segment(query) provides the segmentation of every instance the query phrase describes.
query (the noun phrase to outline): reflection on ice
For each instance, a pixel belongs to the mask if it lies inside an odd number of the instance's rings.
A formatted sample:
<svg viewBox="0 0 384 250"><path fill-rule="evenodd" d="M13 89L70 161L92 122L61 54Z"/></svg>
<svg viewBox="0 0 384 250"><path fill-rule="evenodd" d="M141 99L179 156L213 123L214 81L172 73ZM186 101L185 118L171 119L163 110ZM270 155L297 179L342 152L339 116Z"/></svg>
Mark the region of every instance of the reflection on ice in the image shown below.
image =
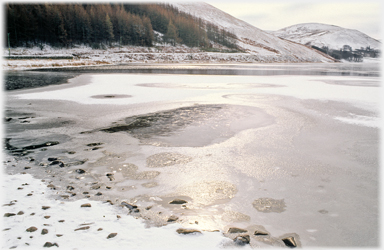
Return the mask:
<svg viewBox="0 0 384 250"><path fill-rule="evenodd" d="M242 106L220 105L197 105L193 106L164 111L143 115L128 117L124 121L110 127L99 130L107 133L126 132L145 143L154 145L169 146L202 146L220 142L231 137L242 130L266 126L272 124L274 119L269 115L257 108Z"/></svg>
<svg viewBox="0 0 384 250"><path fill-rule="evenodd" d="M379 128L380 126L381 119L377 117L366 116L358 115L353 115L352 113L351 117L335 117L335 119L345 123L352 124L360 126L364 126L368 127Z"/></svg>

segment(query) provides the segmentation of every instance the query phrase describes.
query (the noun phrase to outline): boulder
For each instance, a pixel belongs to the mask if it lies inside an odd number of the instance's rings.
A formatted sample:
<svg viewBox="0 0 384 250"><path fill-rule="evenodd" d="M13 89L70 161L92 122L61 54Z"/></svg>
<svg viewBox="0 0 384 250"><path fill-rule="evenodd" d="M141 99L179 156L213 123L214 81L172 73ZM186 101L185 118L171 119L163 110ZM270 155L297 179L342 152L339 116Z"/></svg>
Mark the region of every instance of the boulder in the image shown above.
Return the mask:
<svg viewBox="0 0 384 250"><path fill-rule="evenodd" d="M188 229L180 228L175 231L179 234L186 234L184 235L189 234L198 233L202 234L200 233L202 232L196 229Z"/></svg>
<svg viewBox="0 0 384 250"><path fill-rule="evenodd" d="M91 204L89 203L84 203L86 204L82 204L81 207L91 207Z"/></svg>
<svg viewBox="0 0 384 250"><path fill-rule="evenodd" d="M297 244L294 237L292 236L288 236L290 237L283 238L282 240L286 246L293 248L298 246L297 245Z"/></svg>
<svg viewBox="0 0 384 250"><path fill-rule="evenodd" d="M25 230L28 232L34 232L38 230L36 227L32 226L33 227L29 227L28 229Z"/></svg>
<svg viewBox="0 0 384 250"><path fill-rule="evenodd" d="M74 230L75 231L86 230L90 228L89 226L83 226L85 227L81 227Z"/></svg>
<svg viewBox="0 0 384 250"><path fill-rule="evenodd" d="M11 213L6 213L5 212L4 217L9 217L14 216L17 214Z"/></svg>
<svg viewBox="0 0 384 250"><path fill-rule="evenodd" d="M110 233L107 237L107 239L113 238L118 234L116 233Z"/></svg>
<svg viewBox="0 0 384 250"><path fill-rule="evenodd" d="M180 199L175 199L170 202L168 203L171 204L182 204L187 203L187 201Z"/></svg>
<svg viewBox="0 0 384 250"><path fill-rule="evenodd" d="M260 230L256 230L254 233L255 236L263 236L270 235L268 233Z"/></svg>
<svg viewBox="0 0 384 250"><path fill-rule="evenodd" d="M240 235L238 236L234 239L235 243L240 244L238 245L243 245L251 243L250 242L250 236L248 235Z"/></svg>
<svg viewBox="0 0 384 250"><path fill-rule="evenodd" d="M78 169L75 171L79 174L84 174L86 171L82 169Z"/></svg>
<svg viewBox="0 0 384 250"><path fill-rule="evenodd" d="M53 247L54 246L59 247L57 243L46 242L43 247Z"/></svg>
<svg viewBox="0 0 384 250"><path fill-rule="evenodd" d="M247 231L247 230L239 228L233 227L231 228L229 228L227 233L246 233Z"/></svg>
<svg viewBox="0 0 384 250"><path fill-rule="evenodd" d="M178 220L180 218L174 215L172 215L168 218L167 222L173 222Z"/></svg>

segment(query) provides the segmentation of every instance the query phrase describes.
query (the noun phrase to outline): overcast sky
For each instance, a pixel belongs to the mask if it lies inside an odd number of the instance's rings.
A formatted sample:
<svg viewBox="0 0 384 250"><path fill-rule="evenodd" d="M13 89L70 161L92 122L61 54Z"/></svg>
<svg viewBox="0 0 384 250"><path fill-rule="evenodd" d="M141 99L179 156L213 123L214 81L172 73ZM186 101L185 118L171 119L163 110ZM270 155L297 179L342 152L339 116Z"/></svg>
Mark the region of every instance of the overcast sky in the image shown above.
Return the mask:
<svg viewBox="0 0 384 250"><path fill-rule="evenodd" d="M343 1L339 0L333 1L326 0L320 1L300 1L288 0L284 1L272 0L244 0L240 1L230 0L207 0L206 2L235 17L247 22L252 25L263 30L276 30L296 24L313 22L336 25L344 28L355 29L360 31L376 39L381 39L380 29L383 20L382 15L383 14L381 1L353 1L355 0Z"/></svg>

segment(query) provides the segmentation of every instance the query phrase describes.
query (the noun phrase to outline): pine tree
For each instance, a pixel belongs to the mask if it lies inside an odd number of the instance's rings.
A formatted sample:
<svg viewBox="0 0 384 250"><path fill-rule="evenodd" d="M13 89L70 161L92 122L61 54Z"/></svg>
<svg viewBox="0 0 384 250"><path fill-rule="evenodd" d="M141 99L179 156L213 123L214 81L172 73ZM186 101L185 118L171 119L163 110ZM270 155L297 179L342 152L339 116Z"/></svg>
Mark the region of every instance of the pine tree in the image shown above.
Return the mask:
<svg viewBox="0 0 384 250"><path fill-rule="evenodd" d="M105 32L104 32L106 40L110 43L114 38L113 27L113 25L108 14L106 14L104 26L105 30Z"/></svg>
<svg viewBox="0 0 384 250"><path fill-rule="evenodd" d="M144 33L144 45L147 46L152 46L152 45L154 38L154 34L150 20L148 17L144 17L143 20L143 25L145 30Z"/></svg>
<svg viewBox="0 0 384 250"><path fill-rule="evenodd" d="M178 40L177 30L171 19L169 22L167 29L167 31L165 35L165 40L170 43L174 46L177 44L175 43L179 41Z"/></svg>

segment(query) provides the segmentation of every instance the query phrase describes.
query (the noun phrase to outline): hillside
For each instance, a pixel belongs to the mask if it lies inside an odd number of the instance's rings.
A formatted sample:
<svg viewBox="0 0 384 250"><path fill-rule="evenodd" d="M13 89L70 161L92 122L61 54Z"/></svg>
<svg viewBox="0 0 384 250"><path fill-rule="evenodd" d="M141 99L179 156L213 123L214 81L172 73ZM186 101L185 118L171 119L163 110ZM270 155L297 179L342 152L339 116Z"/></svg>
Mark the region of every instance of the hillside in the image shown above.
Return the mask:
<svg viewBox="0 0 384 250"><path fill-rule="evenodd" d="M326 55L320 54L315 50L296 43L284 40L257 28L222 11L206 3L196 2L198 3L171 3L177 8L182 11L212 23L233 33L237 36L237 43L238 47L251 54L257 55L260 59L260 61L273 62L331 62L334 60Z"/></svg>
<svg viewBox="0 0 384 250"><path fill-rule="evenodd" d="M380 49L381 43L377 40L372 38L365 34L361 32L356 30L348 29L333 25L322 24L318 23L304 23L287 27L270 33L276 36L305 45L314 46L321 48L326 45L329 49L339 50L345 45L349 45L353 50L362 48L371 47L371 49Z"/></svg>
<svg viewBox="0 0 384 250"><path fill-rule="evenodd" d="M270 62L336 62L330 56L292 41L284 40L259 29L222 11L206 3L167 3L162 4L27 4L6 4L6 27L5 32L9 33L12 56L44 55L48 53L52 55L59 54L63 56L74 54L77 59L86 59L91 62L96 57L99 63L118 63L143 61L174 62L187 60L192 61L205 61ZM145 55L141 53L142 48L148 48L150 52ZM7 67L12 67L18 63L7 61ZM187 54L183 56L175 55L175 52ZM212 52L226 52L221 55ZM37 51L29 49L38 47Z"/></svg>

